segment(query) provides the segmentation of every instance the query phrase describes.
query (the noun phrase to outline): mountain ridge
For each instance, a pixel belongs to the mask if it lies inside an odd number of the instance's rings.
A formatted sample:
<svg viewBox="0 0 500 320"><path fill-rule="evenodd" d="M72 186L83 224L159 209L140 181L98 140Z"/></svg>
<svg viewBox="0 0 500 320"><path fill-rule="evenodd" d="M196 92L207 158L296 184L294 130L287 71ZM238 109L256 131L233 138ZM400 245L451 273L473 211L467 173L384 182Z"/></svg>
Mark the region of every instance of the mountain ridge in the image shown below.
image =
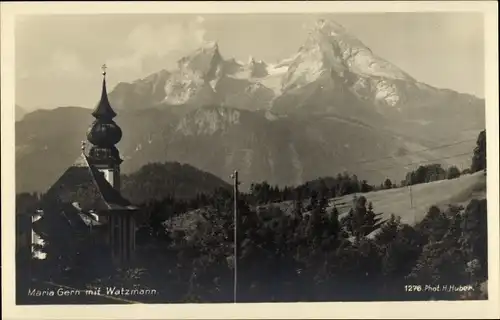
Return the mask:
<svg viewBox="0 0 500 320"><path fill-rule="evenodd" d="M223 57L216 42L209 42L180 60L176 69L160 71L130 83L119 83L109 94L110 103L118 112L117 122L122 128L125 136L118 146L124 160L122 170L129 174L149 162L175 161L188 164L228 181L231 172L238 168L244 181L266 181L280 185L293 185L322 176L332 175L347 170L375 183L387 177L400 180L409 169L404 165L418 161L436 161L473 150L474 142L438 151L400 157L405 154L450 143L472 139L485 127L484 100L447 89L439 89L417 81L400 69L379 57L342 27L332 22L318 21L305 44L290 57L274 64L250 58L247 63ZM75 157L88 125L92 122L89 109L59 110L31 113L16 124L16 166L18 191L42 188ZM390 159L381 164L356 165L359 159ZM38 163L44 163L47 168L45 174L36 169ZM465 167L466 158L450 159L444 163L457 161ZM393 170L377 172L377 168L393 166Z"/></svg>
<svg viewBox="0 0 500 320"><path fill-rule="evenodd" d="M156 75L165 82L164 89L155 102L138 104L135 108L154 105L171 105L194 104L200 106L208 104L219 104L237 106L234 102L225 104L226 95L234 95L232 85L228 84L232 79L235 87L241 86L241 79L247 82L246 88L256 84L265 90L263 103L253 106L253 110L273 108L273 100L292 90L314 82L317 78L333 76L338 88L352 91L358 98L368 100L375 104L395 107L405 103L413 95L412 91L425 91L429 94L446 93L454 93L452 89L439 89L416 80L401 69L376 55L358 39L351 35L341 26L331 21L319 20L312 29L304 45L288 58L275 64L258 61L251 57L247 63L239 62L234 58L224 59L216 41L208 41L194 52L178 60L177 69L168 72L164 70L134 82L139 88L150 78ZM110 96L117 108L121 108L121 100L117 98L118 94L111 92ZM226 81L226 85L217 87L217 82ZM250 93L259 101L260 93ZM248 90L238 95L243 96L252 90ZM271 91L273 98L269 97ZM197 94L204 98L198 98Z"/></svg>
<svg viewBox="0 0 500 320"><path fill-rule="evenodd" d="M280 185L293 185L322 176L348 171L374 183L389 177L394 180L402 179L408 170L403 168L403 164L428 160L473 149L474 140L455 151L451 148L441 150L449 153L438 153L426 152L416 155L401 156L400 154L425 149L425 145L410 137L403 138L389 130L384 130L355 119L306 115L283 116L219 106L197 108L184 116L180 116L168 109L151 109L118 113L116 121L122 128L124 136L118 147L123 158L122 173L131 174L149 162L175 162L186 163L230 182L229 176L234 168L240 170L240 176L247 186L251 182L265 181ZM16 157L16 190L21 191L37 191L48 187L80 153L80 143L92 118L88 109L80 108L60 108L55 110L32 113L16 125ZM360 165L354 161L384 158L395 156L380 163ZM372 169L394 165L394 170L376 172ZM39 163L44 163L44 170L39 170Z"/></svg>

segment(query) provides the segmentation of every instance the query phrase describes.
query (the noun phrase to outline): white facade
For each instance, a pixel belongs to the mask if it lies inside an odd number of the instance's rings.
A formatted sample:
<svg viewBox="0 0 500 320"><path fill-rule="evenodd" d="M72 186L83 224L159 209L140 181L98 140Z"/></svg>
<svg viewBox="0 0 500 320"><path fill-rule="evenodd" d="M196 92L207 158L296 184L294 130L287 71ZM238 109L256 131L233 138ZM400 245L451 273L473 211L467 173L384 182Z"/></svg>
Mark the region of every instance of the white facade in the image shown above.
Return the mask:
<svg viewBox="0 0 500 320"><path fill-rule="evenodd" d="M30 244L32 256L35 259L45 259L47 255L44 251L43 253L43 248L45 244L44 240L35 232L32 227L31 232L31 244ZM32 224L40 219L43 215L43 210L37 210L37 214L33 216L32 217Z"/></svg>

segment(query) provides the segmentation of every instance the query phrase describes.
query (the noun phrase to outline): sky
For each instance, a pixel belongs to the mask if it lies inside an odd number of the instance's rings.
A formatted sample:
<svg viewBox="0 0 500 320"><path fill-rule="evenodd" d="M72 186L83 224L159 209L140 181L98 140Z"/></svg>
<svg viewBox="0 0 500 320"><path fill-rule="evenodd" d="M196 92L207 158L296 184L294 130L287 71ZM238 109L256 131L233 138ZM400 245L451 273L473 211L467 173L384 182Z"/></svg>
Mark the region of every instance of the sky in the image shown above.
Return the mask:
<svg viewBox="0 0 500 320"><path fill-rule="evenodd" d="M108 91L119 82L130 82L160 70L174 68L177 60L195 50L206 41L217 41L223 57L247 61L250 56L271 63L292 56L304 42L312 23L321 18L333 20L339 23L371 49L374 53L399 67L419 81L441 88L446 88L484 98L484 36L482 13L414 13L380 13L294 14L104 14L81 15L17 16L15 29L16 104L29 111L42 108L66 106L94 107L100 97L101 79L101 65L107 63Z"/></svg>

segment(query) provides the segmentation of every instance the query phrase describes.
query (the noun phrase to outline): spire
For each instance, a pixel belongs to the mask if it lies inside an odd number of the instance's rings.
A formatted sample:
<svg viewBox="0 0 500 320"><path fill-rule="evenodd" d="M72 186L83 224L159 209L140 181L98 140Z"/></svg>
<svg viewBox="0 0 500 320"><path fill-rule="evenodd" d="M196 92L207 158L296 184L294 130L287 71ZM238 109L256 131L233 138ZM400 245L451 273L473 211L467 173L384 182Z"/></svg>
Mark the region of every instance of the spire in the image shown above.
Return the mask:
<svg viewBox="0 0 500 320"><path fill-rule="evenodd" d="M103 82L102 83L102 91L100 100L98 104L92 113L93 116L98 119L106 119L110 120L114 118L116 115L109 102L107 93L106 84L106 72L107 66L104 64L102 67Z"/></svg>
<svg viewBox="0 0 500 320"><path fill-rule="evenodd" d="M87 132L87 139L92 145L88 154L89 158L93 164L107 165L112 166L121 163L118 150L115 145L122 139L122 132L120 128L113 120L116 115L109 103L106 90L106 65L102 65L102 69L103 79L102 96L97 106L91 114L97 119L92 124Z"/></svg>

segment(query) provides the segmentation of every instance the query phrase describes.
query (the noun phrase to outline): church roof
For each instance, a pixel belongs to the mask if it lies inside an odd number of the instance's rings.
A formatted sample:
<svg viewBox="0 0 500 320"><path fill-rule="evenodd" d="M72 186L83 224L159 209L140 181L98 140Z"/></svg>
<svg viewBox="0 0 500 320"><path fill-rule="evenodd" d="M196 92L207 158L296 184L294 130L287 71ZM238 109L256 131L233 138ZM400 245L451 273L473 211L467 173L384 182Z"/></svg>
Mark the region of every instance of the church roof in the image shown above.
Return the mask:
<svg viewBox="0 0 500 320"><path fill-rule="evenodd" d="M115 111L112 108L108 99L106 84L105 73L103 73L104 77L103 79L102 86L101 97L99 102L93 111L92 114L95 118L100 119L105 119L109 120L113 119L116 115Z"/></svg>
<svg viewBox="0 0 500 320"><path fill-rule="evenodd" d="M86 156L82 154L72 166L67 169L64 173L48 191L42 196L41 201L42 207L52 207L58 204L75 204L84 212L93 210L97 212L119 210L136 210L137 208L126 199L121 196L120 192L113 188L98 169L89 163Z"/></svg>

